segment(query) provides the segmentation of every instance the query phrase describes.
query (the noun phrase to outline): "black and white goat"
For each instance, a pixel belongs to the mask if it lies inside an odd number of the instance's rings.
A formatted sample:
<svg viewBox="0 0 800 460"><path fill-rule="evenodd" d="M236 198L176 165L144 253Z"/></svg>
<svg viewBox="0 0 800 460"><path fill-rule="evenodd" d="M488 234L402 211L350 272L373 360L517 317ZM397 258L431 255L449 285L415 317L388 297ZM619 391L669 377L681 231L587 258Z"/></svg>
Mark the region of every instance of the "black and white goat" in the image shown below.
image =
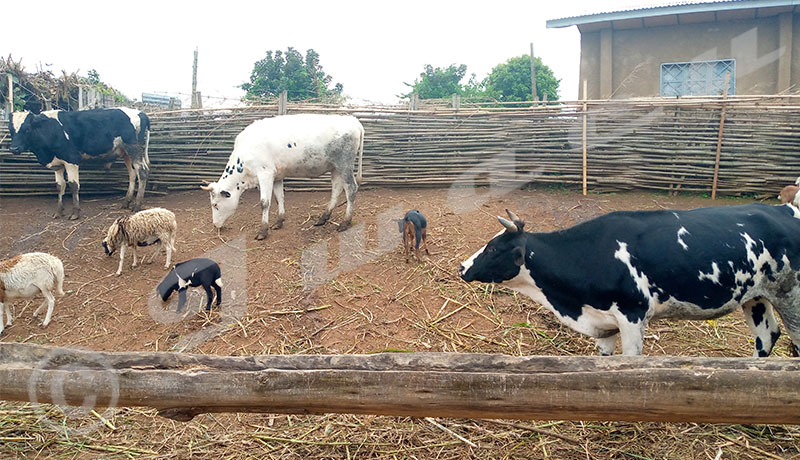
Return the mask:
<svg viewBox="0 0 800 460"><path fill-rule="evenodd" d="M195 287L202 286L207 294L207 301L206 310L211 310L213 296L212 286L216 292L216 306L221 304L222 286L221 271L219 265L211 259L203 258L196 258L179 263L169 272L156 289L163 302L166 302L174 291L178 291L178 302L177 313L181 311L186 302L186 291L188 287Z"/></svg>
<svg viewBox="0 0 800 460"><path fill-rule="evenodd" d="M111 224L102 243L107 255L111 256L118 248L120 252L120 261L116 276L121 274L126 246L132 247L133 255L132 269L137 266L137 246L146 246L154 244L159 244L151 256L149 262L160 252L162 246L166 247L166 259L165 268L169 268L172 253L175 249L175 242L177 225L174 213L163 208L151 208L131 215L118 218Z"/></svg>
<svg viewBox="0 0 800 460"><path fill-rule="evenodd" d="M63 287L64 273L63 265L60 259L49 254L36 252L19 255L6 260L0 261L0 334L4 331L3 310L7 318L7 326L11 325L13 320L9 305L10 301L17 299L33 297L40 293L44 296L45 300L34 313L34 316L38 315L46 304L48 308L42 326L46 327L50 323L55 302L54 294L60 296L64 295Z"/></svg>

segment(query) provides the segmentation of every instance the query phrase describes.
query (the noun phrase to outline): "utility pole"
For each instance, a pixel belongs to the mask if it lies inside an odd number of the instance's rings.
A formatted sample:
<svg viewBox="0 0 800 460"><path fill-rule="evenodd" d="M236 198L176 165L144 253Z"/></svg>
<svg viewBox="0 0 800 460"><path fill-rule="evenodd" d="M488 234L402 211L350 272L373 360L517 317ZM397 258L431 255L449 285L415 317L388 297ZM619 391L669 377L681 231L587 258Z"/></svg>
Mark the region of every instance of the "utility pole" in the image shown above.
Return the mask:
<svg viewBox="0 0 800 460"><path fill-rule="evenodd" d="M538 102L538 96L536 84L536 79L534 51L533 41L530 44L530 62L531 72L532 94L532 99L534 103Z"/></svg>
<svg viewBox="0 0 800 460"><path fill-rule="evenodd" d="M201 100L197 91L197 77L198 55L198 50L197 47L194 51L192 83L191 104L191 108L193 109L202 108Z"/></svg>

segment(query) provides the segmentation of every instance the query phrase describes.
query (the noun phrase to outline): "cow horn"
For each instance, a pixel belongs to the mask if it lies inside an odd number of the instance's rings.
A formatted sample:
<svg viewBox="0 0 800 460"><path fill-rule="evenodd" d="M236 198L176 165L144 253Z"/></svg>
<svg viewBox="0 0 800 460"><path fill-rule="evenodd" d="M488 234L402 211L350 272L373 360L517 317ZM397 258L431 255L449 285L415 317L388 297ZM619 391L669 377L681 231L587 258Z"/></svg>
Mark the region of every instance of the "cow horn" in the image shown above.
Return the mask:
<svg viewBox="0 0 800 460"><path fill-rule="evenodd" d="M506 209L506 211L509 217L512 221L521 221L517 215L510 211L511 210Z"/></svg>
<svg viewBox="0 0 800 460"><path fill-rule="evenodd" d="M512 232L517 232L518 230L517 226L511 221L502 217L498 216L498 219L501 224L505 227L507 231Z"/></svg>
<svg viewBox="0 0 800 460"><path fill-rule="evenodd" d="M202 182L206 185L210 185L210 182L206 180L202 180Z"/></svg>
<svg viewBox="0 0 800 460"><path fill-rule="evenodd" d="M200 186L200 188L205 191L211 191L214 189L210 186L208 185L207 185Z"/></svg>

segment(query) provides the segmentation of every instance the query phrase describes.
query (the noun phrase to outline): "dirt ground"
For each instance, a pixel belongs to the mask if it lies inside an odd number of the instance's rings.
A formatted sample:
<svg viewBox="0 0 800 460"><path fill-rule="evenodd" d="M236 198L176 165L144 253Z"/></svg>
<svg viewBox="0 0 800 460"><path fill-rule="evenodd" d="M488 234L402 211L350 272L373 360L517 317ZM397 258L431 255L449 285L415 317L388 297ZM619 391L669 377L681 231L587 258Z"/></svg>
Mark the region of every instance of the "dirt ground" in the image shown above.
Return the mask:
<svg viewBox="0 0 800 460"><path fill-rule="evenodd" d="M222 307L203 312L204 294L195 289L185 315L174 314L176 298L166 307L155 299L154 288L166 273L164 254L132 270L128 254L121 277L113 276L120 258L106 256L100 244L109 224L124 212L117 197L84 197L81 220L51 219L55 198L5 198L0 201L0 257L40 250L61 257L66 270L65 296L57 300L52 323L45 329L31 314L42 300L16 302L16 319L0 340L77 347L109 351L171 351L232 355L315 353L371 353L383 351L439 351L553 355L595 354L593 341L560 325L556 318L528 299L496 286L462 283L456 273L458 265L501 229L495 217L509 208L525 220L528 231L547 231L563 228L613 210L687 208L746 203L748 199L717 199L649 193L591 194L587 197L559 187L524 190L361 189L357 199L354 228L342 233L335 231L344 207L337 208L332 222L320 227L312 226L328 202L328 192L293 192L287 187L285 224L265 241L253 240L261 217L257 192L246 193L236 214L219 234L212 225L207 194L201 191L146 197L146 206L163 206L176 213L178 224L177 252L173 262L208 255L221 263L224 284ZM490 421L445 419L437 421L478 445L473 448L424 419L338 415L316 416L283 416L240 414L202 415L185 424L162 419L149 410L119 409L107 414L108 422L82 435L69 428L97 420L73 419L50 405L44 414L32 405L0 403L0 456L164 457L353 458L800 458L799 429L788 426L570 422L519 422L540 432ZM753 344L741 312L718 320L686 322L658 321L650 325L643 349L647 355L751 356ZM430 256L406 264L394 218L415 207L427 217ZM773 354L788 357L788 339L782 336ZM143 247L138 254L149 256L154 249Z"/></svg>

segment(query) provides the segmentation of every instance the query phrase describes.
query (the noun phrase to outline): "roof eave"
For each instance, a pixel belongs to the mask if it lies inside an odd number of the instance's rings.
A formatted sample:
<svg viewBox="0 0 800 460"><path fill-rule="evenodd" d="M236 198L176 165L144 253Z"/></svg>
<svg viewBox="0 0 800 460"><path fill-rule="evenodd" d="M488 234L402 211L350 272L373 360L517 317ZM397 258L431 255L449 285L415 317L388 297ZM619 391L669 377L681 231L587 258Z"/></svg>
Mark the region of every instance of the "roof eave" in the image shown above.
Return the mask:
<svg viewBox="0 0 800 460"><path fill-rule="evenodd" d="M758 8L765 8L785 6L795 6L800 5L800 0L750 0L752 1L707 2L685 5L677 5L625 11L602 13L580 16L549 20L545 23L547 28L561 28L575 25L577 26L600 22L628 19L645 18L676 14L684 14L715 11L723 11Z"/></svg>

